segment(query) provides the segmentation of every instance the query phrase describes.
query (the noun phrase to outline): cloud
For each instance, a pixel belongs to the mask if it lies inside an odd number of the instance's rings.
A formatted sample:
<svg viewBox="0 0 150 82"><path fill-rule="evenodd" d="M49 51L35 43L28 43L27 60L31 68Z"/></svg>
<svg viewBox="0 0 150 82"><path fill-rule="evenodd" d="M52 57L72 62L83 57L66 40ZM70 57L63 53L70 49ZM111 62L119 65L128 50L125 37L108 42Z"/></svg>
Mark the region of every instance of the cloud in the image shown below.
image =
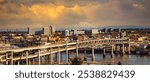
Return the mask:
<svg viewBox="0 0 150 82"><path fill-rule="evenodd" d="M28 25L36 27L40 25L40 26L44 26L52 24L62 24L73 23L75 21L80 21L80 19L84 18L84 15L77 4L76 6L69 8L71 7L66 7L62 5L57 5L57 6L53 4L50 4L52 3L46 5L44 4L35 4L31 6L27 6L23 4L15 5L17 4L11 3L7 3L7 5L3 6L1 10L2 11L0 15L0 17L2 20L2 22L0 22L1 25L7 24L7 25L4 26L8 26L16 26L20 24L21 27L21 25L24 26L28 26ZM9 23L9 25L8 24L6 23Z"/></svg>
<svg viewBox="0 0 150 82"><path fill-rule="evenodd" d="M3 0L0 0L0 4L3 4L7 2Z"/></svg>
<svg viewBox="0 0 150 82"><path fill-rule="evenodd" d="M51 25L55 25L55 26L76 24L78 23L87 22L94 25L111 25L130 24L135 25L139 24L144 25L149 25L150 23L150 18L149 13L150 15L150 8L149 10L150 5L150 1L148 0L0 0L0 24L0 28L5 27L27 27L29 26L34 27L38 27Z"/></svg>

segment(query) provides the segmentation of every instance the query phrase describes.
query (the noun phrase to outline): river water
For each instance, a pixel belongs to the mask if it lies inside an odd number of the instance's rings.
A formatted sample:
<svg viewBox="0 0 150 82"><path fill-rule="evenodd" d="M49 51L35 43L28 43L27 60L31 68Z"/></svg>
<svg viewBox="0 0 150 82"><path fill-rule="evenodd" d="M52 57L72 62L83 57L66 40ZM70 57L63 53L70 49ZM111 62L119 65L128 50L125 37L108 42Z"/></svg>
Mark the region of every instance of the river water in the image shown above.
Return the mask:
<svg viewBox="0 0 150 82"><path fill-rule="evenodd" d="M112 59L110 53L107 53L104 59L102 54L95 54L95 61L99 63L99 64L106 65L110 64L113 65L118 65L116 64L120 61L123 65L150 65L150 56L144 56L146 55L140 56L142 55L135 55L135 54L120 56L122 55L115 55L114 59L113 57ZM62 62L65 62L66 60L66 55L64 52L62 55ZM71 53L70 56L70 58L74 58L75 57L75 53ZM84 53L79 53L79 57L83 58ZM87 57L87 62L90 62L91 61L91 57ZM90 53L85 54L88 56L92 54Z"/></svg>

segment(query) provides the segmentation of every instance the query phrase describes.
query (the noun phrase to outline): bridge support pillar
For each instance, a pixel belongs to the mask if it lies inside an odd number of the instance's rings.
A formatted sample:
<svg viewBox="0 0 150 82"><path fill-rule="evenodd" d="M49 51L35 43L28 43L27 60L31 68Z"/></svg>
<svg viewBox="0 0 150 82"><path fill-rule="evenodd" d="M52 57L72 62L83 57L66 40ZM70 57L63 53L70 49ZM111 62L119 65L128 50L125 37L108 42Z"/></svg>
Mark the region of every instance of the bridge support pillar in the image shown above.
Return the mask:
<svg viewBox="0 0 150 82"><path fill-rule="evenodd" d="M113 53L114 49L114 46L112 44L111 51L111 58L114 58L114 51Z"/></svg>
<svg viewBox="0 0 150 82"><path fill-rule="evenodd" d="M60 58L60 47L58 47L58 64L60 64L61 63Z"/></svg>
<svg viewBox="0 0 150 82"><path fill-rule="evenodd" d="M28 59L29 51L26 51L26 65L28 65Z"/></svg>
<svg viewBox="0 0 150 82"><path fill-rule="evenodd" d="M103 59L105 59L105 57L106 53L105 48L103 48Z"/></svg>
<svg viewBox="0 0 150 82"><path fill-rule="evenodd" d="M76 49L76 57L78 57L78 46Z"/></svg>
<svg viewBox="0 0 150 82"><path fill-rule="evenodd" d="M68 64L69 58L68 51L67 40L66 42L66 64Z"/></svg>
<svg viewBox="0 0 150 82"><path fill-rule="evenodd" d="M123 42L122 47L122 54L125 55L125 46Z"/></svg>
<svg viewBox="0 0 150 82"><path fill-rule="evenodd" d="M8 65L8 53L6 53L6 65Z"/></svg>
<svg viewBox="0 0 150 82"><path fill-rule="evenodd" d="M13 54L15 53L11 52L11 65L13 65Z"/></svg>
<svg viewBox="0 0 150 82"><path fill-rule="evenodd" d="M21 52L20 57L19 63L22 64L23 64L22 60L23 54Z"/></svg>
<svg viewBox="0 0 150 82"><path fill-rule="evenodd" d="M130 43L130 39L128 39L128 54L131 54Z"/></svg>
<svg viewBox="0 0 150 82"><path fill-rule="evenodd" d="M53 59L52 48L50 50L50 63L52 66L53 62Z"/></svg>
<svg viewBox="0 0 150 82"><path fill-rule="evenodd" d="M78 41L77 39L76 48L76 57L78 57Z"/></svg>
<svg viewBox="0 0 150 82"><path fill-rule="evenodd" d="M41 57L40 59L41 55L41 50L39 48L38 53L38 65L42 64L41 63Z"/></svg>
<svg viewBox="0 0 150 82"><path fill-rule="evenodd" d="M92 47L92 61L95 61L95 56L94 51L94 47Z"/></svg>

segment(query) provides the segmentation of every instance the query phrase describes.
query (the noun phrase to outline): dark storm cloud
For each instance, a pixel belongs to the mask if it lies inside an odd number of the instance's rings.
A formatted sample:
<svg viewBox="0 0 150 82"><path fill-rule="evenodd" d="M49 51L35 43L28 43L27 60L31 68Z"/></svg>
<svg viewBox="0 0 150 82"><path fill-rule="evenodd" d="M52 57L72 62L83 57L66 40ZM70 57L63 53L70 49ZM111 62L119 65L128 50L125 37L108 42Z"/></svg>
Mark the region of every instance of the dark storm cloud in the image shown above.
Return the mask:
<svg viewBox="0 0 150 82"><path fill-rule="evenodd" d="M103 9L102 12L98 12L94 14L96 14L95 18L96 17L99 15L100 18L104 18L102 19L108 21L106 22L105 23L105 24L109 24L107 23L114 24L131 24L135 25L137 24L144 25L148 25L150 24L149 20L150 22L150 11L148 7L145 6L150 6L149 3L150 1L148 0L113 0L109 1L108 3L106 3L104 11ZM101 21L100 19L99 21ZM145 5L146 4L148 5Z"/></svg>
<svg viewBox="0 0 150 82"><path fill-rule="evenodd" d="M0 0L0 4L3 4L7 2L4 0Z"/></svg>
<svg viewBox="0 0 150 82"><path fill-rule="evenodd" d="M12 27L18 26L22 27L30 25L31 26L45 26L50 24L59 25L69 25L69 24L86 22L91 24L100 25L115 25L126 24L139 25L137 24L144 25L150 25L150 0L0 0L0 25L2 26L9 27L14 26Z"/></svg>
<svg viewBox="0 0 150 82"><path fill-rule="evenodd" d="M40 4L49 4L50 3L56 5L63 5L68 7L72 7L76 5L83 6L90 4L104 3L108 2L110 0L7 0L9 1L17 4L21 4L19 3L26 5Z"/></svg>

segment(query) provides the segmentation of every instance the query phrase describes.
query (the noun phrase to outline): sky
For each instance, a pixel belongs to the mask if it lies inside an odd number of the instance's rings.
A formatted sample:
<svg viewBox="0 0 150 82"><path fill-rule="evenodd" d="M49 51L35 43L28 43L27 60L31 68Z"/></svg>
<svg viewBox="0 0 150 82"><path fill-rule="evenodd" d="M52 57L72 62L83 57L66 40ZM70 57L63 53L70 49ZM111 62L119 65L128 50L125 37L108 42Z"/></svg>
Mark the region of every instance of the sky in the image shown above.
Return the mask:
<svg viewBox="0 0 150 82"><path fill-rule="evenodd" d="M29 27L41 27L48 26L52 25L56 27L62 27L69 26L77 24L82 26L87 25L91 26L110 25L150 25L150 0L0 0L0 28L4 28Z"/></svg>

